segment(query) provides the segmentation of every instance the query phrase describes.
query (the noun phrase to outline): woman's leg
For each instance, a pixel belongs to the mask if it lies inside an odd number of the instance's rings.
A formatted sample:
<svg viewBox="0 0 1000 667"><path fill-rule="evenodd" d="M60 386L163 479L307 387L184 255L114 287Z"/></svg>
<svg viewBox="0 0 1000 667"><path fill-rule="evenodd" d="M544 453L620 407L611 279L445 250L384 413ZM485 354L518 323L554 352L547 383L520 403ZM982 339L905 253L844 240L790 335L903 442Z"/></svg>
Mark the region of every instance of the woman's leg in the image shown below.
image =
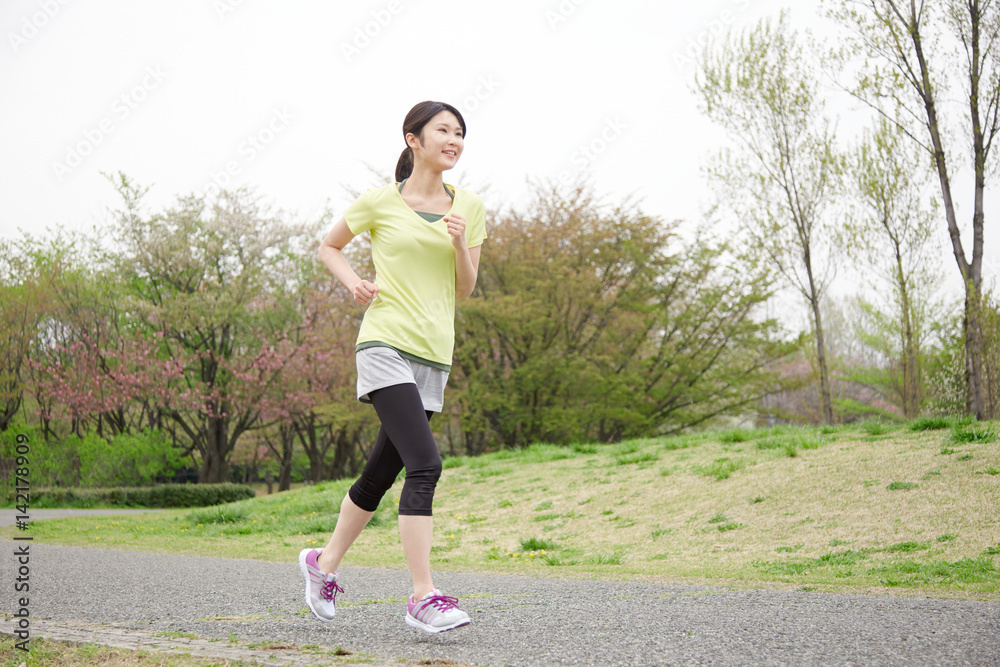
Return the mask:
<svg viewBox="0 0 1000 667"><path fill-rule="evenodd" d="M413 582L415 599L419 599L434 588L430 572L430 551L433 531L432 504L435 489L442 470L441 460L429 425L430 413L425 411L416 384L401 384L374 391L370 395L378 416L406 470L406 476L399 502L399 525L401 541Z"/></svg>
<svg viewBox="0 0 1000 667"><path fill-rule="evenodd" d="M336 572L343 557L367 524L374 512L366 511L354 504L349 494L345 494L333 534L317 560L318 567L328 574Z"/></svg>
<svg viewBox="0 0 1000 667"><path fill-rule="evenodd" d="M407 563L413 581L414 599L418 600L434 589L430 568L430 556L433 528L433 516L406 515L400 514L398 518L399 530L402 544Z"/></svg>
<svg viewBox="0 0 1000 667"><path fill-rule="evenodd" d="M403 463L384 428L380 428L375 443L360 477L345 496L341 505L341 510L333 534L317 560L318 566L326 573L336 572L343 557L367 524L377 508L382 497L395 481L396 477L403 468Z"/></svg>
<svg viewBox="0 0 1000 667"><path fill-rule="evenodd" d="M394 483L404 464L383 423L362 474L344 498L333 534L316 562L324 572L331 573L336 571L342 559L369 521L384 494ZM415 584L419 581L421 588L427 587L420 596L431 590L429 559L432 525L431 521L418 522L404 532L411 537L403 538L405 520L401 512L400 521L401 538ZM401 398L404 405L412 402L411 392L404 390L385 393L378 402L390 404L389 411L395 413L395 407ZM424 410L415 385L409 384L384 388L394 390L398 387L410 387L416 395L423 421L422 425L433 445L433 437L427 424L434 413ZM393 422L394 431L399 420L395 414L385 417ZM402 508L408 489L405 483L401 504ZM374 395L385 390L377 390L371 393L374 403ZM434 443L434 455L439 457ZM404 418L404 429L409 427Z"/></svg>

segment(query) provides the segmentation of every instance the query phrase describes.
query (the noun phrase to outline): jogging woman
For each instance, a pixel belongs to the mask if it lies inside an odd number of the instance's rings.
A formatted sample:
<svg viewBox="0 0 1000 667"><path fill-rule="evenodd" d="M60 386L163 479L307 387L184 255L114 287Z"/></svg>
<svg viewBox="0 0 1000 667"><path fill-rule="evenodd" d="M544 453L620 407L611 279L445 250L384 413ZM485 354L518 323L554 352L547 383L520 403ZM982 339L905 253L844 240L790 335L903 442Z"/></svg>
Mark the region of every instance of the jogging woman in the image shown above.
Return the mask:
<svg viewBox="0 0 1000 667"><path fill-rule="evenodd" d="M470 296L475 285L485 229L485 209L478 195L444 183L442 173L454 167L463 151L466 124L460 112L451 105L428 101L415 105L404 119L403 132L407 146L397 162L395 183L369 190L352 203L323 241L318 256L333 276L349 289L357 303L368 306L356 341L357 399L373 405L382 426L361 475L344 498L332 537L323 549L304 549L298 558L306 583L306 602L316 617L325 622L334 619L336 592L343 592L337 571L343 556L359 535L402 469L407 470L399 502L399 533L414 587L405 618L408 625L434 634L469 624L469 615L458 608L456 598L442 595L433 584L430 569L433 495L442 470L440 457L428 422L434 412L440 412L453 353L455 299ZM359 278L341 252L356 234L370 232L375 281Z"/></svg>

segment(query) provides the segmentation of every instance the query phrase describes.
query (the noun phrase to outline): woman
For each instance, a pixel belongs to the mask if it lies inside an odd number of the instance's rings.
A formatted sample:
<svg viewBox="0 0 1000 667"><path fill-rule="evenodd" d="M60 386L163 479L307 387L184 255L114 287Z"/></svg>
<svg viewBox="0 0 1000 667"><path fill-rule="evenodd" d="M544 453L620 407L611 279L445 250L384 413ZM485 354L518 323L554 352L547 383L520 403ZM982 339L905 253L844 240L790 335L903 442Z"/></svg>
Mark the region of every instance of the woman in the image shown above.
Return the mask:
<svg viewBox="0 0 1000 667"><path fill-rule="evenodd" d="M442 469L440 457L428 423L434 412L440 412L453 351L455 299L469 296L475 286L482 242L486 238L484 205L477 195L444 183L442 173L454 167L462 153L466 128L462 114L451 105L428 101L415 105L404 119L403 132L407 146L398 160L395 183L368 190L351 205L323 241L318 256L331 273L351 291L356 302L368 306L357 338L358 399L373 404L381 424L374 447L361 475L344 498L334 533L323 550L304 549L298 558L306 583L306 602L318 619L329 622L334 617L336 592L342 592L337 571L342 558L367 523L403 467L407 471L399 503L399 532L414 586L405 617L407 624L434 634L469 624L469 615L458 608L456 598L444 596L433 585L430 570L433 494ZM376 281L361 279L349 265L341 251L352 238L369 230Z"/></svg>

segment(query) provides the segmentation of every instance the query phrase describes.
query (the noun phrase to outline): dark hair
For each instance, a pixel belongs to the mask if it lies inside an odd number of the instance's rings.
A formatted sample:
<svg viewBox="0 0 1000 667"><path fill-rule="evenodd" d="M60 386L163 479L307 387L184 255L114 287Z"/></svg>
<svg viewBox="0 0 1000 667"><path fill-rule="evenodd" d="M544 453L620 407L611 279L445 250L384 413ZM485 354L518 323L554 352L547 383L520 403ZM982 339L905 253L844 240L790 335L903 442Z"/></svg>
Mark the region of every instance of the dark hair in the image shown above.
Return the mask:
<svg viewBox="0 0 1000 667"><path fill-rule="evenodd" d="M465 121L458 109L447 103L431 101L425 101L415 105L404 118L403 129L404 138L410 132L420 138L424 126L435 116L442 111L449 111L456 117L462 129L463 136L467 133ZM413 165L413 153L408 144L401 154L396 166L395 177L398 183L412 175Z"/></svg>

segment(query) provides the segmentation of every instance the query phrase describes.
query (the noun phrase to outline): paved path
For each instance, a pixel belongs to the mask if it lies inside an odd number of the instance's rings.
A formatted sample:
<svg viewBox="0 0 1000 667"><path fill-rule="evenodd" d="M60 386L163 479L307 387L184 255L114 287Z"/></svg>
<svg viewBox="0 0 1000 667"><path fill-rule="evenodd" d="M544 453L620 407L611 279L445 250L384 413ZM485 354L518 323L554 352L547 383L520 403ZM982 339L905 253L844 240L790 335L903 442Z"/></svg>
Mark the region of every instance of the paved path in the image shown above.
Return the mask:
<svg viewBox="0 0 1000 667"><path fill-rule="evenodd" d="M298 564L140 553L3 541L1 601L3 611L15 610L14 548L30 544L30 611L34 636L91 637L98 641L134 646L144 642L228 651L234 649L256 664L280 665L334 664L329 657L292 649L316 644L326 652L336 647L385 665L413 664L425 659L480 665L1000 665L1000 603L990 603L762 590L745 591L626 582L576 581L460 573L436 573L436 583L446 592L460 597L473 619L472 626L430 637L405 626L403 597L409 590L405 571L343 567L341 579L346 589L334 623L321 623L306 612ZM12 632L10 617L1 630ZM268 650L260 642L279 642ZM197 635L197 640L176 633Z"/></svg>

